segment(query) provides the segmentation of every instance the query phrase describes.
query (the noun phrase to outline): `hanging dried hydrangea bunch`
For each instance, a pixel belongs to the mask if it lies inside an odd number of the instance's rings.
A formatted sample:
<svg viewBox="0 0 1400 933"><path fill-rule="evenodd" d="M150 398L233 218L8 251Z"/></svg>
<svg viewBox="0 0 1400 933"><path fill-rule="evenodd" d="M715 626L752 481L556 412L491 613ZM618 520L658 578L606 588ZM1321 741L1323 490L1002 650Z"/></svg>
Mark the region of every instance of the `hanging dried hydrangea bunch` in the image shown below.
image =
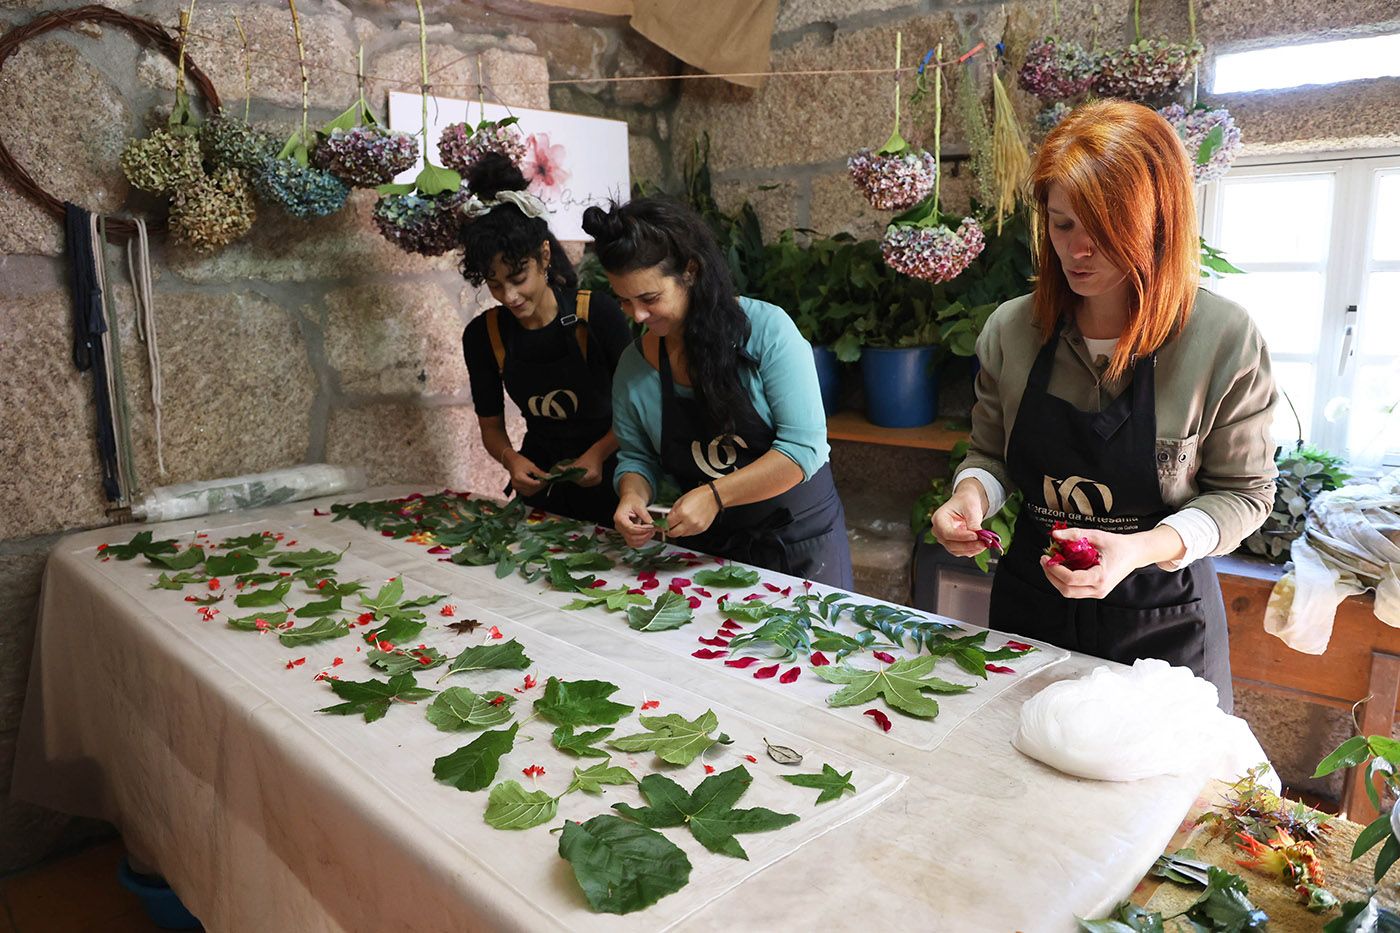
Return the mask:
<svg viewBox="0 0 1400 933"><path fill-rule="evenodd" d="M1242 147L1242 134L1228 110L1223 108L1211 109L1198 107L1188 111L1180 104L1172 104L1159 110L1160 114L1174 126L1181 137L1193 165L1193 178L1198 185L1224 177Z"/></svg>
<svg viewBox="0 0 1400 933"><path fill-rule="evenodd" d="M168 195L178 187L196 182L204 177L200 146L197 136L187 133L177 134L170 129L157 129L144 138L131 140L124 148L120 157L121 168L131 185L140 190L159 195Z"/></svg>
<svg viewBox="0 0 1400 933"><path fill-rule="evenodd" d="M200 141L206 158L213 166L234 168L246 174L255 173L267 158L275 156L278 150L277 139L268 132L254 128L244 119L229 116L221 112L208 119L200 129Z"/></svg>
<svg viewBox="0 0 1400 933"><path fill-rule="evenodd" d="M474 127L465 122L454 123L444 128L439 139L438 148L439 156L443 165L465 175L472 164L488 153L497 152L507 156L518 167L522 167L527 151L526 140L516 125L518 118L508 117L499 121L484 120Z"/></svg>
<svg viewBox="0 0 1400 933"><path fill-rule="evenodd" d="M1092 87L1095 92L1104 96L1118 97L1145 103L1162 102L1179 92L1193 76L1204 54L1204 48L1196 39L1194 0L1187 2L1190 38L1185 44L1155 39L1143 39L1140 26L1140 0L1134 0L1133 17L1136 42L1122 51L1102 53Z"/></svg>
<svg viewBox="0 0 1400 933"><path fill-rule="evenodd" d="M902 51L902 33L896 33L894 128L888 140L877 150L862 148L848 159L848 170L853 181L871 205L880 210L905 210L926 198L934 189L938 173L938 161L929 153L908 143L899 132L902 97L900 75Z"/></svg>
<svg viewBox="0 0 1400 933"><path fill-rule="evenodd" d="M256 214L252 191L236 168L224 167L215 170L213 176L202 176L198 181L181 187L174 193L168 228L173 238L202 253L209 253L218 250L246 234L253 224Z"/></svg>
<svg viewBox="0 0 1400 933"><path fill-rule="evenodd" d="M405 251L427 256L441 255L458 246L461 219L458 214L458 208L463 198L459 192L449 192L428 198L418 193L390 194L380 198L375 205L372 215L375 225L383 236Z"/></svg>
<svg viewBox="0 0 1400 933"><path fill-rule="evenodd" d="M891 224L882 240L881 249L886 264L900 273L936 284L949 281L961 274L982 251L986 243L982 227L975 218L965 216L955 230L942 222L929 226Z"/></svg>
<svg viewBox="0 0 1400 933"><path fill-rule="evenodd" d="M1043 135L1047 134L1064 119L1069 115L1073 107L1062 100L1047 107L1038 113L1035 118L1035 127L1039 134Z"/></svg>
<svg viewBox="0 0 1400 933"><path fill-rule="evenodd" d="M1085 92L1093 81L1096 69L1095 57L1078 43L1053 37L1046 37L1031 45L1018 74L1020 86L1047 104L1069 99Z"/></svg>
<svg viewBox="0 0 1400 933"><path fill-rule="evenodd" d="M349 187L370 188L391 182L395 176L413 167L418 157L417 135L389 130L379 123L366 101L363 62L363 45L357 59L358 100L317 132L317 143L311 154L311 162L315 167L329 172Z"/></svg>

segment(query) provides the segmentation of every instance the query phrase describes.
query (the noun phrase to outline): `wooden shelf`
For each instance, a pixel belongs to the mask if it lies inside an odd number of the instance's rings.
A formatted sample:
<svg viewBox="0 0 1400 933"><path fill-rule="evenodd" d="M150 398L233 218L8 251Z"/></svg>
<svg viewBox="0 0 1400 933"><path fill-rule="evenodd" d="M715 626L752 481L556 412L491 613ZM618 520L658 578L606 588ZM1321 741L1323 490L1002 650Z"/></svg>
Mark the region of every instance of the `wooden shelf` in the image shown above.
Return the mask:
<svg viewBox="0 0 1400 933"><path fill-rule="evenodd" d="M886 428L873 425L861 413L853 411L842 411L828 418L828 439L861 443L918 448L939 451L950 451L956 443L968 440L970 428L969 423L948 419L939 419L928 425L912 428Z"/></svg>

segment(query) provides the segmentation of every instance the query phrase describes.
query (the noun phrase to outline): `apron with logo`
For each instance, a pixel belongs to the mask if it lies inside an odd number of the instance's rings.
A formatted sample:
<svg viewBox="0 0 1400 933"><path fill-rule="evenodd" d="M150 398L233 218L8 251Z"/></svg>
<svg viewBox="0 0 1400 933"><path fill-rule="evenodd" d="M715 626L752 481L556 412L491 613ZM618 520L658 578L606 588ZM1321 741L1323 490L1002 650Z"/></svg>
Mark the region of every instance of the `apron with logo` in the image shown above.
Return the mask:
<svg viewBox="0 0 1400 933"><path fill-rule="evenodd" d="M727 507L706 532L674 541L695 550L849 590L854 585L843 508L827 463L808 479L780 495L756 503ZM662 400L661 462L664 469L687 491L753 463L771 448L777 432L756 413L751 401L746 399L746 411L738 413L735 434L725 434L711 426L698 400L677 395L665 343L661 338L655 357L660 376Z"/></svg>
<svg viewBox="0 0 1400 933"><path fill-rule="evenodd" d="M611 428L611 380L601 378L588 364L588 312L590 292L582 290L573 295L558 290L560 325L573 333L564 355L554 362L522 364L514 360L503 338L498 315L508 312L499 307L487 311L487 330L505 390L524 415L527 428L520 453L547 473L562 460L578 458ZM617 459L615 453L604 462L601 482L595 487L582 487L572 483L556 483L547 490L522 498L531 506L573 518L611 526L618 501L612 482Z"/></svg>
<svg viewBox="0 0 1400 933"><path fill-rule="evenodd" d="M1155 355L1136 362L1129 386L1101 412L1082 411L1047 392L1060 332L1059 327L1035 359L1008 443L1006 460L1011 479L1025 496L1008 553L999 560L991 590L990 627L1099 657L1130 664L1138 658L1158 658L1186 668L1217 685L1222 709L1233 709L1225 609L1216 573L1210 559L1197 560L1180 571L1164 571L1154 565L1134 570L1103 599L1067 599L1052 587L1039 563L1054 522L1124 534L1150 530L1174 510L1162 500L1156 462Z"/></svg>

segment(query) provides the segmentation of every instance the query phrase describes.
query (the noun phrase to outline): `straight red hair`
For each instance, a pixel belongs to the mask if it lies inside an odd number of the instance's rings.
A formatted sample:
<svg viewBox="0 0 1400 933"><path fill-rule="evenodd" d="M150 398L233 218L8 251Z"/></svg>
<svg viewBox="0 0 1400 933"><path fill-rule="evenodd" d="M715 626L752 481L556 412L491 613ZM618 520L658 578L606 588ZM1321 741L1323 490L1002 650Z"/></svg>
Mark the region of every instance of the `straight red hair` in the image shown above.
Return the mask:
<svg viewBox="0 0 1400 933"><path fill-rule="evenodd" d="M1199 287L1199 245L1190 161L1176 130L1154 110L1138 104L1109 99L1081 105L1052 130L1041 147L1029 178L1035 210L1034 235L1038 273L1034 294L1034 318L1046 341L1052 336L1062 315L1076 307L1081 299L1071 289L1049 235L1047 202L1052 185L1061 185L1078 219L1102 255L1127 276L1130 304L1128 325L1119 339L1106 375L1115 379L1126 373L1136 358L1154 352L1184 327Z"/></svg>

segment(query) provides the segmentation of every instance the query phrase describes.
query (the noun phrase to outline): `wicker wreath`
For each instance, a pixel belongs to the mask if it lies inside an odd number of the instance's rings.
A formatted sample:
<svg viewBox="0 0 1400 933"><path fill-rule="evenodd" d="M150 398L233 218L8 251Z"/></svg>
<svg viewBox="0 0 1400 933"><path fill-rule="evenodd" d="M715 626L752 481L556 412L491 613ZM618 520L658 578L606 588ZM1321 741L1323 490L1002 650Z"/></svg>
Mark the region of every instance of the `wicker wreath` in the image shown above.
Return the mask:
<svg viewBox="0 0 1400 933"><path fill-rule="evenodd" d="M54 30L70 28L77 23L97 23L122 28L141 45L158 49L175 62L179 61L180 41L157 22L132 16L101 5L89 5L43 15L0 36L0 70L11 55L26 41ZM41 188L24 167L17 162L0 139L0 169L14 185L60 221L65 215L63 201ZM210 114L221 109L220 99L211 81L185 54L185 66L187 73L205 100ZM134 224L128 220L113 218L105 225L110 236L124 238L134 234ZM160 219L146 224L152 232L165 229L166 220Z"/></svg>

